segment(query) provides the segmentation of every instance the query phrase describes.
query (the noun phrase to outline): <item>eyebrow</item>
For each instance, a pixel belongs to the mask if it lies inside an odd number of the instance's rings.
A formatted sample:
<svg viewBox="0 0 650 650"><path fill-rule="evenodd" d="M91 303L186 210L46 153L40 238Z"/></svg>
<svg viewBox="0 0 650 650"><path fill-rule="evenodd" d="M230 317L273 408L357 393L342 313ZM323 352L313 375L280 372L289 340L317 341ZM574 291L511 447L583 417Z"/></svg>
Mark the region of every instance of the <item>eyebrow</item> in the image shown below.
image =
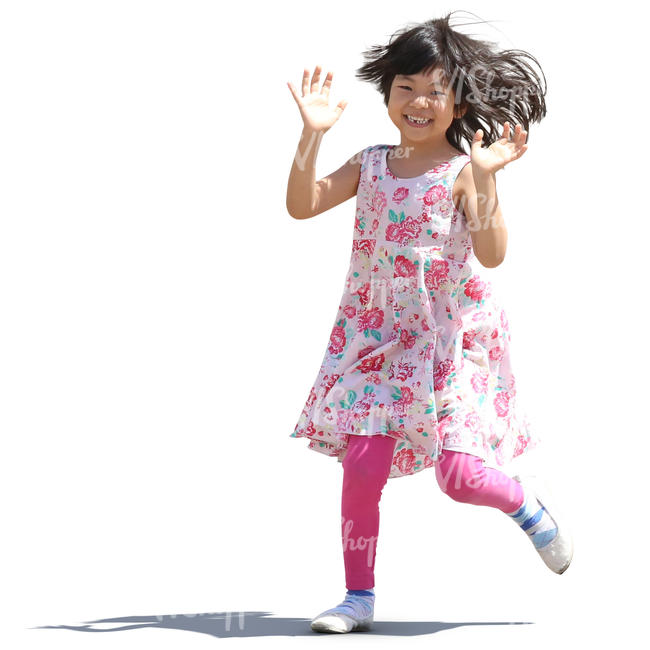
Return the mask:
<svg viewBox="0 0 650 650"><path fill-rule="evenodd" d="M412 76L404 75L397 75L399 78L408 80L413 81L415 80ZM429 84L430 86L435 85L444 86L446 82L442 81L434 81Z"/></svg>

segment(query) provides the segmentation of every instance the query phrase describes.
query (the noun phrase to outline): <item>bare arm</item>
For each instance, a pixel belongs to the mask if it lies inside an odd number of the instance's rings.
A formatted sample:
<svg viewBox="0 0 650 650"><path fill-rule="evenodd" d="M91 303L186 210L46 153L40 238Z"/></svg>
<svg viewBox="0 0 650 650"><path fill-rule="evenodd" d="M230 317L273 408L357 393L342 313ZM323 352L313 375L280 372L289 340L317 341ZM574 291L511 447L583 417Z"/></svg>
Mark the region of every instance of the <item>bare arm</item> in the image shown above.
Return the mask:
<svg viewBox="0 0 650 650"><path fill-rule="evenodd" d="M355 195L357 191L360 168L360 155L354 156L335 172L317 182L315 178L315 167L318 150L323 136L339 118L348 103L343 99L334 107L329 107L329 94L333 76L332 71L327 74L321 90L319 91L321 66L316 66L310 84L308 68L304 68L302 82L302 96L289 81L288 86L299 108L303 123L303 129L291 169L287 189L286 206L289 213L293 218L300 219L310 218L339 204Z"/></svg>
<svg viewBox="0 0 650 650"><path fill-rule="evenodd" d="M474 254L481 264L487 268L493 268L501 264L505 256L507 245L507 231L496 193L496 182L494 173L485 174L473 170L471 161L463 168L458 176L453 190L457 193L460 209L465 215L470 232Z"/></svg>
<svg viewBox="0 0 650 650"><path fill-rule="evenodd" d="M361 151L349 159L337 170L316 182L315 177L315 165L322 134L307 129L303 129L290 174L287 189L286 206L289 213L295 219L307 219L333 208L356 195L358 187L361 159Z"/></svg>
<svg viewBox="0 0 650 650"><path fill-rule="evenodd" d="M527 151L527 131L523 129L521 124L516 124L511 138L511 127L509 121L504 121L502 136L488 147L482 147L483 129L478 129L474 135L471 148L471 162L462 169L457 179L459 194L470 231L475 254L483 266L493 268L502 263L506 254L508 234L498 200L495 173L520 157Z"/></svg>

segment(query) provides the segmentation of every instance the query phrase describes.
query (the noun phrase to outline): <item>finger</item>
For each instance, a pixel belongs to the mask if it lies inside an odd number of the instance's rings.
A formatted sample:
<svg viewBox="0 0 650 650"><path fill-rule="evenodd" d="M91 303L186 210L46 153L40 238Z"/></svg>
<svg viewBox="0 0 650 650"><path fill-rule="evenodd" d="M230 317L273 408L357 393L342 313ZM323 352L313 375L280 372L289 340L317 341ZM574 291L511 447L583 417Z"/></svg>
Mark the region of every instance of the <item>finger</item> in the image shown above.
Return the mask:
<svg viewBox="0 0 650 650"><path fill-rule="evenodd" d="M522 145L525 145L527 138L527 134L528 134L526 130L522 130L521 133L521 141Z"/></svg>
<svg viewBox="0 0 650 650"><path fill-rule="evenodd" d="M311 92L315 94L318 90L318 85L320 77L321 67L322 66L318 65L315 68L311 83Z"/></svg>
<svg viewBox="0 0 650 650"><path fill-rule="evenodd" d="M510 125L508 121L504 121L504 127L502 137L508 140L509 138L510 129Z"/></svg>
<svg viewBox="0 0 650 650"><path fill-rule="evenodd" d="M287 83L292 94L295 100L299 106L301 105L301 101L298 95L296 90L291 82L287 82Z"/></svg>
<svg viewBox="0 0 650 650"><path fill-rule="evenodd" d="M346 106L347 106L348 102L344 100L341 100L337 105L334 110L337 111L339 118Z"/></svg>
<svg viewBox="0 0 650 650"><path fill-rule="evenodd" d="M322 88L321 90L321 94L325 96L327 98L329 98L329 91L330 91L333 74L332 72L328 72Z"/></svg>
<svg viewBox="0 0 650 650"><path fill-rule="evenodd" d="M308 88L309 70L306 68L304 68L303 76L302 81L302 92L303 96L307 95L308 93Z"/></svg>

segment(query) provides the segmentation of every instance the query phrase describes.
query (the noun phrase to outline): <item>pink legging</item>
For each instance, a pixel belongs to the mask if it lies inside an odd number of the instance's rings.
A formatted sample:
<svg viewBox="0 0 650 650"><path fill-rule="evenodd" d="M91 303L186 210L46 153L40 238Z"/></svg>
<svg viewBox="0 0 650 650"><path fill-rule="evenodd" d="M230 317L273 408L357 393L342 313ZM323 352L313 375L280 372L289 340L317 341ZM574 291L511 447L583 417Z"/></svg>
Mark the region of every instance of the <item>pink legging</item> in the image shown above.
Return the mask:
<svg viewBox="0 0 650 650"><path fill-rule="evenodd" d="M342 464L344 469L342 493L342 537L347 590L374 588L374 570L379 524L379 503L384 485L387 481L397 439L384 435L365 436L361 435L350 435L347 452ZM504 473L484 466L481 457L461 452L443 450L435 468L437 482L443 492L456 501L494 507L506 513L515 512L523 504L523 490L519 483Z"/></svg>

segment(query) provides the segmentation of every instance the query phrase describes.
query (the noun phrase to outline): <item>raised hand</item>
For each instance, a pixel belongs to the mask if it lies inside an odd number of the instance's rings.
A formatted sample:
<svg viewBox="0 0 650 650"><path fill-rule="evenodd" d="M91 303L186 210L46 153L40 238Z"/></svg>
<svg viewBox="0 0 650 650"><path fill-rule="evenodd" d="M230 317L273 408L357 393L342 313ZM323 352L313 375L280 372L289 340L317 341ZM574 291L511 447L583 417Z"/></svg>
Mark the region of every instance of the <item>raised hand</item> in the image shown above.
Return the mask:
<svg viewBox="0 0 650 650"><path fill-rule="evenodd" d="M286 82L299 108L305 128L319 132L327 132L338 119L347 105L347 101L342 100L334 107L329 107L329 93L332 81L333 73L328 72L320 92L318 88L320 78L321 66L317 64L309 85L309 70L305 68L302 80L302 97L300 97L291 82Z"/></svg>
<svg viewBox="0 0 650 650"><path fill-rule="evenodd" d="M486 148L482 147L483 129L478 129L474 136L471 147L471 158L472 166L486 172L495 172L501 169L511 162L521 157L528 147L525 143L527 132L521 128L520 124L516 125L512 142L509 140L510 130L510 123L505 121L502 137Z"/></svg>

